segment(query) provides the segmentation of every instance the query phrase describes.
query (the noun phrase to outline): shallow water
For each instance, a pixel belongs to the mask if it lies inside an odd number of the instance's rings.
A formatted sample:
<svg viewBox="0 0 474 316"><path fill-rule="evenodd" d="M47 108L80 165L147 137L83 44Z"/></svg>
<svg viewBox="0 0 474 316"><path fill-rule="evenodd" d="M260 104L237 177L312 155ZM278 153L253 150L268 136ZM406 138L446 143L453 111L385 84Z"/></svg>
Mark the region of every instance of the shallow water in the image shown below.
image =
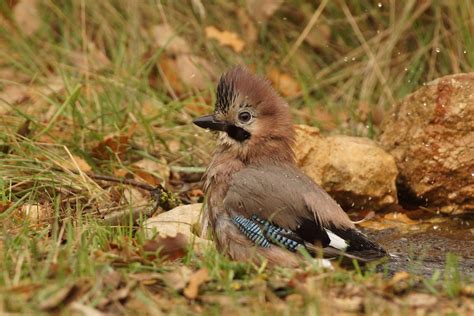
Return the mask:
<svg viewBox="0 0 474 316"><path fill-rule="evenodd" d="M463 276L474 279L474 217L459 217L451 218L438 216L429 218L419 219L408 225L404 225L381 229L377 230L369 228L363 229L370 237L384 246L387 251L397 257L391 259L387 266L389 273L392 274L398 271L407 271L414 274L423 275L429 277L437 270L444 271L445 266L446 256L449 253L455 254L459 260L459 269Z"/></svg>

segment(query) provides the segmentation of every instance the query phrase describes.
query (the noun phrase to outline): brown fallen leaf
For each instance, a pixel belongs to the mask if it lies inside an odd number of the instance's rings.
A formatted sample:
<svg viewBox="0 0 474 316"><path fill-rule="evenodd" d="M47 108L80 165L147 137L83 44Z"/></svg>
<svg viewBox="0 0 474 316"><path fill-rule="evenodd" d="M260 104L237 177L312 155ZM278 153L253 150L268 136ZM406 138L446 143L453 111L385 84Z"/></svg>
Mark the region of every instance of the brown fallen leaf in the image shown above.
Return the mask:
<svg viewBox="0 0 474 316"><path fill-rule="evenodd" d="M267 75L279 92L285 97L291 97L299 94L301 88L298 82L289 75L281 72L274 68L273 68L268 71Z"/></svg>
<svg viewBox="0 0 474 316"><path fill-rule="evenodd" d="M331 29L329 25L325 24L321 24L312 28L308 35L305 38L305 40L311 47L316 48L324 48L328 45L331 35Z"/></svg>
<svg viewBox="0 0 474 316"><path fill-rule="evenodd" d="M197 298L199 290L200 285L207 281L209 278L209 274L207 269L203 268L194 273L190 278L188 286L184 289L183 294L184 294L186 298L191 299L193 300Z"/></svg>
<svg viewBox="0 0 474 316"><path fill-rule="evenodd" d="M410 293L403 301L407 304L412 307L428 307L436 305L437 299L435 296L424 293Z"/></svg>
<svg viewBox="0 0 474 316"><path fill-rule="evenodd" d="M123 191L122 196L125 201L128 205L132 205L136 206L141 205L146 205L149 203L149 199L139 190L133 187L129 186L127 186Z"/></svg>
<svg viewBox="0 0 474 316"><path fill-rule="evenodd" d="M57 308L61 304L67 300L67 299L72 293L76 288L74 284L68 284L61 288L57 288L57 286L53 286L56 287L50 291L53 292L45 299L40 302L39 307L42 310L51 310Z"/></svg>
<svg viewBox="0 0 474 316"><path fill-rule="evenodd" d="M113 135L105 137L104 140L97 144L92 150L92 156L99 159L106 160L110 159L116 155L121 159L123 159L128 150L130 146L129 144L130 136L126 134L119 135Z"/></svg>
<svg viewBox="0 0 474 316"><path fill-rule="evenodd" d="M166 52L175 54L186 53L190 53L190 49L186 41L181 37L176 34L170 25L166 24L160 24L152 27L150 32L158 47L164 48Z"/></svg>
<svg viewBox="0 0 474 316"><path fill-rule="evenodd" d="M156 186L164 181L168 179L170 172L169 168L165 159L161 160L163 161L157 162L157 161L145 158L133 164L132 167L133 172L140 178L152 186Z"/></svg>
<svg viewBox="0 0 474 316"><path fill-rule="evenodd" d="M147 252L152 253L159 251L160 258L173 261L177 259L182 258L186 255L188 243L188 238L183 234L179 233L172 237L167 236L165 237L158 236L154 239L146 241L143 246L143 251Z"/></svg>
<svg viewBox="0 0 474 316"><path fill-rule="evenodd" d="M252 20L249 16L246 10L242 8L238 8L237 11L238 23L239 21L240 26L243 31L242 33L244 37L247 44L250 45L254 44L257 41L258 37L258 32L254 22Z"/></svg>
<svg viewBox="0 0 474 316"><path fill-rule="evenodd" d="M249 13L257 22L262 23L266 22L276 11L280 7L284 0L246 0L247 9Z"/></svg>
<svg viewBox="0 0 474 316"><path fill-rule="evenodd" d="M213 26L209 26L205 28L206 37L210 39L214 39L218 41L221 46L227 46L231 47L234 51L238 53L242 51L245 45L245 44L239 37L236 33L227 31L221 31Z"/></svg>
<svg viewBox="0 0 474 316"><path fill-rule="evenodd" d="M170 272L165 273L162 275L162 279L167 286L174 289L174 290L179 291L183 290L188 283L192 274L192 270L189 268L185 266L180 266L180 267Z"/></svg>
<svg viewBox="0 0 474 316"><path fill-rule="evenodd" d="M52 212L51 208L45 205L37 204L25 204L21 206L20 211L20 216L23 218L28 220L33 223L39 223L44 221L48 219L52 213Z"/></svg>
<svg viewBox="0 0 474 316"><path fill-rule="evenodd" d="M0 214L8 209L13 203L9 201L0 201Z"/></svg>
<svg viewBox="0 0 474 316"><path fill-rule="evenodd" d="M363 298L358 296L352 296L354 297L342 298L334 298L332 301L335 306L339 310L350 313L355 313L362 310L363 306Z"/></svg>
<svg viewBox="0 0 474 316"><path fill-rule="evenodd" d="M23 102L29 98L28 91L28 87L24 85L7 85L0 93L0 115L6 114L12 110L12 105L18 104Z"/></svg>
<svg viewBox="0 0 474 316"><path fill-rule="evenodd" d="M17 24L21 30L26 36L30 36L34 34L39 28L41 24L41 18L39 14L38 7L38 0L20 0L16 5L13 10L13 15L15 20Z"/></svg>
<svg viewBox="0 0 474 316"><path fill-rule="evenodd" d="M195 55L189 54L179 54L176 58L176 71L180 80L186 86L196 89L200 90L204 89L208 86L207 84L211 79L215 77L215 71L212 65L205 59L201 57Z"/></svg>
<svg viewBox="0 0 474 316"><path fill-rule="evenodd" d="M75 155L72 155L71 159L70 160L66 160L62 163L62 167L66 169L72 170L76 170L78 169L83 172L90 172L92 169L90 165L82 158Z"/></svg>

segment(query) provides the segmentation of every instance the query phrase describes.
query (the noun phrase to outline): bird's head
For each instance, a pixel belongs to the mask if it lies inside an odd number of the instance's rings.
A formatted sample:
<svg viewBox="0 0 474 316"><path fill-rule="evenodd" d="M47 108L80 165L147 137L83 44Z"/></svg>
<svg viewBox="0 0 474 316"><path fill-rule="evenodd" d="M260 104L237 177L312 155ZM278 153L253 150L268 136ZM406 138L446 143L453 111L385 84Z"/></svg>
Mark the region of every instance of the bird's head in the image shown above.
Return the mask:
<svg viewBox="0 0 474 316"><path fill-rule="evenodd" d="M292 146L294 137L293 127L288 104L277 94L268 81L253 74L242 67L235 67L222 76L217 87L215 110L213 114L197 118L192 122L200 127L220 132L219 141L220 150L233 152L240 160L252 163L266 158L278 161L293 161L293 155Z"/></svg>

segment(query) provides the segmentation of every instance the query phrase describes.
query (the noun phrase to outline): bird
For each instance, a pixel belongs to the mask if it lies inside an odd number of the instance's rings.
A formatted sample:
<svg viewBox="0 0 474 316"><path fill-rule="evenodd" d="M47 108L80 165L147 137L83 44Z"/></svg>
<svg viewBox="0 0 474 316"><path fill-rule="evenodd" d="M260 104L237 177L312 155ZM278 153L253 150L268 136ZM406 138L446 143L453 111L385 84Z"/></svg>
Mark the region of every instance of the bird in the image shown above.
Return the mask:
<svg viewBox="0 0 474 316"><path fill-rule="evenodd" d="M219 252L226 254L234 261L266 262L272 265L294 267L299 266L306 254L326 260L338 258L354 259L364 263L383 258L388 253L359 230L340 206L330 195L297 167L293 147L295 143L295 133L288 103L277 93L268 80L251 72L244 66L235 66L222 75L217 86L215 108L213 113L192 120L195 125L218 133L216 148L204 176L205 206L201 224L203 228L209 227Z"/></svg>

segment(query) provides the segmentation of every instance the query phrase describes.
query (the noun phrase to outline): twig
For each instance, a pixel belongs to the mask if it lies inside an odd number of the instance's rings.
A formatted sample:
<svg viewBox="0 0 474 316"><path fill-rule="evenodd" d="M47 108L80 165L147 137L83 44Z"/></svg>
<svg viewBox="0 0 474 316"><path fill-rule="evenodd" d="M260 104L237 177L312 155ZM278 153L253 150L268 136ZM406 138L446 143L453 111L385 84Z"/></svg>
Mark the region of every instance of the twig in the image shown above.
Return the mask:
<svg viewBox="0 0 474 316"><path fill-rule="evenodd" d="M88 172L90 173L86 173L88 177L92 178L91 179L104 181L118 183L129 185L148 191L153 192L151 191L155 191L158 189L165 191L166 191L163 187L162 185L158 185L158 187L154 187L145 183L134 180L133 179L119 178L112 176L104 175L100 175L92 173Z"/></svg>

